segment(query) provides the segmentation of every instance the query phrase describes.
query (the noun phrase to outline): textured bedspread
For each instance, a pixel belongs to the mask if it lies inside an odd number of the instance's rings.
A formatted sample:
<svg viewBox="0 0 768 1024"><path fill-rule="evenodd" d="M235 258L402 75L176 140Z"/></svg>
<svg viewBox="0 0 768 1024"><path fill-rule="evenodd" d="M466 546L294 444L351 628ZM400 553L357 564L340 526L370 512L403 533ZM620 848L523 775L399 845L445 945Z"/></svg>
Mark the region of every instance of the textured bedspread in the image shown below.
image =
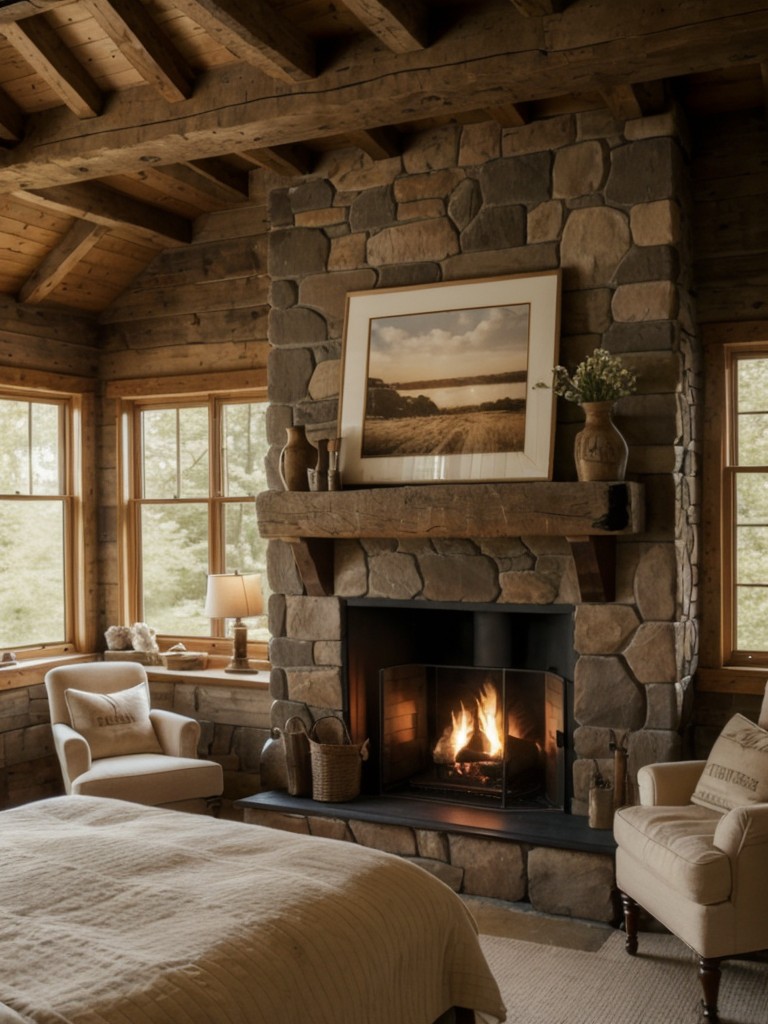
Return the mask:
<svg viewBox="0 0 768 1024"><path fill-rule="evenodd" d="M482 1010L491 1021L506 1019L498 990L480 949L472 920L455 893L420 868L393 856L341 842L91 797L61 797L2 812L0 822L0 1024L356 1024L428 1024L453 1004Z"/></svg>

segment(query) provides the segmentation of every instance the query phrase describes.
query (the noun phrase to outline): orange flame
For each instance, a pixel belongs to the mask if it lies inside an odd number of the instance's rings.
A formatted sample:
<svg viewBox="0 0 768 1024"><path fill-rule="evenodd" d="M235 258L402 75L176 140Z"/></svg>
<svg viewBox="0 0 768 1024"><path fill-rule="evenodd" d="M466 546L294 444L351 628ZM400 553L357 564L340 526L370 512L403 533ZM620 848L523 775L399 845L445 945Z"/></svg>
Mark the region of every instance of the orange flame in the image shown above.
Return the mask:
<svg viewBox="0 0 768 1024"><path fill-rule="evenodd" d="M503 732L503 715L500 707L496 688L491 682L486 682L475 701L476 709L474 714L461 703L459 712L451 711L451 725L447 726L433 751L434 760L440 763L452 763L456 761L460 751L468 746L473 739L479 740L479 749L490 758L498 758L502 756L504 747Z"/></svg>

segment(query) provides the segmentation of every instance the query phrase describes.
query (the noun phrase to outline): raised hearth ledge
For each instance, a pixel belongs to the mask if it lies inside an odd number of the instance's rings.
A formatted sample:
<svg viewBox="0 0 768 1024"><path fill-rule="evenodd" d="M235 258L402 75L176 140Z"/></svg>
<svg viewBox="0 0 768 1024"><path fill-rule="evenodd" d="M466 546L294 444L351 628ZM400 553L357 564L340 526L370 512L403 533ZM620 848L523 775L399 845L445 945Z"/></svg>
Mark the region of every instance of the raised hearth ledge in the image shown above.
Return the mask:
<svg viewBox="0 0 768 1024"><path fill-rule="evenodd" d="M541 482L451 483L369 488L330 492L263 492L255 499L260 536L290 542L308 594L319 597L333 593L333 550L327 542L337 538L472 538L532 536L564 536L572 546L583 601L611 600L614 594L615 536L641 533L644 528L644 487L636 482Z"/></svg>
<svg viewBox="0 0 768 1024"><path fill-rule="evenodd" d="M326 803L302 797L294 797L282 791L268 791L235 801L236 806L247 810L275 812L311 817L326 817L405 826L412 828L459 833L592 853L614 853L615 845L612 830L591 829L585 817L572 815L556 810L508 810L472 807L440 802L387 796L363 797L344 803Z"/></svg>

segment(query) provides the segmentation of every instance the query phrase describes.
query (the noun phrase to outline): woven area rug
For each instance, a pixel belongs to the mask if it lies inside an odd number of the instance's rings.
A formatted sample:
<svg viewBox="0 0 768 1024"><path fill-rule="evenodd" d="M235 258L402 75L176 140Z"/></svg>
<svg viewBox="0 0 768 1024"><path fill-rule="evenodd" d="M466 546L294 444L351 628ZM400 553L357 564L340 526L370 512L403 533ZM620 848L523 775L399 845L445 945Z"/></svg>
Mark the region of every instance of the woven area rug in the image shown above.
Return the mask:
<svg viewBox="0 0 768 1024"><path fill-rule="evenodd" d="M639 954L632 958L624 951L624 934L616 931L595 951L576 950L484 934L480 940L505 1000L508 1024L699 1024L701 992L694 955L680 941L666 934L641 933ZM730 961L723 966L719 1005L722 1024L768 1024L768 962Z"/></svg>

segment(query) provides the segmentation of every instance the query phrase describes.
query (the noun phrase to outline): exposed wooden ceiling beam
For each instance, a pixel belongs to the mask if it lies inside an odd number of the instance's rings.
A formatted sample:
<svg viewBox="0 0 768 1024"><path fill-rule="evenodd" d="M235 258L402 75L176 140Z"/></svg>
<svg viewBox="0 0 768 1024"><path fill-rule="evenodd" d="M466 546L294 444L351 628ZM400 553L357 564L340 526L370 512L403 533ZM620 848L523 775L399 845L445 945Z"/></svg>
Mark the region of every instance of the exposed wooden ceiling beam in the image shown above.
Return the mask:
<svg viewBox="0 0 768 1024"><path fill-rule="evenodd" d="M520 127L528 123L529 119L527 112L527 105L519 103L510 103L506 104L500 104L486 109L489 118L495 121L503 127Z"/></svg>
<svg viewBox="0 0 768 1024"><path fill-rule="evenodd" d="M402 153L402 140L397 131L391 128L379 128L347 133L346 137L352 145L360 149L374 160L382 160L397 156Z"/></svg>
<svg viewBox="0 0 768 1024"><path fill-rule="evenodd" d="M68 49L64 47L55 31L42 16L35 16L20 22L5 24L2 31L6 38L36 73L40 75L59 96L64 104L79 118L95 118L102 109L103 97L95 83Z"/></svg>
<svg viewBox="0 0 768 1024"><path fill-rule="evenodd" d="M197 203L204 208L211 202L217 205L231 205L243 202L246 197L241 190L228 187L214 177L212 173L197 168L193 163L151 168L152 175L160 175L168 180L168 194L172 195L177 191L192 203ZM247 191L247 174L242 175Z"/></svg>
<svg viewBox="0 0 768 1024"><path fill-rule="evenodd" d="M23 112L7 95L4 91L0 88L0 139L9 142L16 142L20 140L23 134L25 117Z"/></svg>
<svg viewBox="0 0 768 1024"><path fill-rule="evenodd" d="M195 76L176 48L164 36L139 0L86 0L86 6L95 19L107 33L124 56L146 81L170 102L176 102L192 96Z"/></svg>
<svg viewBox="0 0 768 1024"><path fill-rule="evenodd" d="M250 195L248 171L239 169L218 158L207 158L203 159L190 161L187 166L191 167L198 175L207 179L211 182L220 190L222 195L228 195L230 199L241 201Z"/></svg>
<svg viewBox="0 0 768 1024"><path fill-rule="evenodd" d="M44 300L97 243L108 230L105 226L78 220L60 242L50 251L23 285L18 295L18 301L22 303L38 303Z"/></svg>
<svg viewBox="0 0 768 1024"><path fill-rule="evenodd" d="M73 0L11 0L8 4L0 7L0 24L8 23L25 19L57 7L63 7L70 4Z"/></svg>
<svg viewBox="0 0 768 1024"><path fill-rule="evenodd" d="M539 17L561 12L567 7L571 0L511 0L511 2L518 12L527 17Z"/></svg>
<svg viewBox="0 0 768 1024"><path fill-rule="evenodd" d="M174 6L186 14L207 32L241 59L258 67L265 73L288 82L300 82L314 77L316 70L314 44L286 18L263 2L255 3L244 0L174 0Z"/></svg>
<svg viewBox="0 0 768 1024"><path fill-rule="evenodd" d="M268 169L282 176L300 176L310 173L314 163L312 155L304 146L297 144L255 149L242 151L239 155L248 160L257 166Z"/></svg>
<svg viewBox="0 0 768 1024"><path fill-rule="evenodd" d="M118 193L114 190L98 183L77 183L43 190L29 190L13 193L20 200L110 228L126 229L138 233L167 247L190 243L192 236L192 227L188 220L132 198Z"/></svg>
<svg viewBox="0 0 768 1024"><path fill-rule="evenodd" d="M337 69L332 66L310 83L276 86L245 64L205 75L194 95L170 117L167 103L140 90L130 90L112 95L108 112L99 119L79 122L63 111L42 112L30 118L30 134L11 150L0 154L0 192L36 188L140 170L150 158L163 165L232 153L266 149L378 127L506 105L557 98L579 89L594 90L598 76L615 86L679 75L682 63L690 73L757 62L754 53L768 53L768 13L763 9L731 16L717 14L723 6L711 0L683 8L657 0L645 0L640 15L631 4L618 18L612 0L592 0L586 9L579 3L552 19L511 17L500 24L497 9L485 9L445 32L429 49L409 54L378 53L372 66L370 46L350 46Z"/></svg>
<svg viewBox="0 0 768 1024"><path fill-rule="evenodd" d="M402 53L419 50L429 45L429 36L426 10L420 0L344 0L344 5L378 38L393 52Z"/></svg>
<svg viewBox="0 0 768 1024"><path fill-rule="evenodd" d="M624 120L637 118L660 112L664 108L666 98L663 83L656 82L645 84L604 84L599 87L599 91L606 105L614 117L618 120Z"/></svg>

